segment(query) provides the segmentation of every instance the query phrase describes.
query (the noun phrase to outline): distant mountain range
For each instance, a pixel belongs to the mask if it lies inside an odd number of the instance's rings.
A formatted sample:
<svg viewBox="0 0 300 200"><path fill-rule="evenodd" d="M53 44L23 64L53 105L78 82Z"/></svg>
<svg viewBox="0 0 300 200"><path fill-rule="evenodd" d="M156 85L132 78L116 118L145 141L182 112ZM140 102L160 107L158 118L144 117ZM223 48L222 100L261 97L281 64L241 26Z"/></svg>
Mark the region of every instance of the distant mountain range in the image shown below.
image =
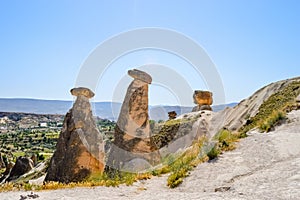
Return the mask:
<svg viewBox="0 0 300 200"><path fill-rule="evenodd" d="M48 114L61 114L63 115L72 107L73 101L49 100L31 99L9 98L0 98L0 112L10 112L25 113ZM105 119L109 119L115 121L118 117L120 110L122 104L114 102L92 102L93 112L98 116ZM173 106L163 105L161 106L149 106L150 118L154 120L164 120L168 119L168 111L175 111L179 115L185 113L191 112L193 107L177 106ZM212 106L214 111L219 111L227 107L233 107L238 103L231 103L231 104Z"/></svg>

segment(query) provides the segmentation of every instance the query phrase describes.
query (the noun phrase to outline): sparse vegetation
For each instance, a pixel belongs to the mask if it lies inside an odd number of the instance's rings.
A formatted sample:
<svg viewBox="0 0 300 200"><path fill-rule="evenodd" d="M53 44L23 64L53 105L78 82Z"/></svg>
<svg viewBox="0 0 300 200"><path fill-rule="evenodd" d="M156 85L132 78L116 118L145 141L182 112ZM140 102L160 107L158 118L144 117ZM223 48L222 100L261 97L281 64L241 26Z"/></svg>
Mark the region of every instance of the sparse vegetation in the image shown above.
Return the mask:
<svg viewBox="0 0 300 200"><path fill-rule="evenodd" d="M202 137L190 147L183 153L176 158L177 159L173 158L174 162L170 163L166 163L168 168L170 168L168 170L164 169L164 171L169 171L170 173L169 178L168 176L167 184L170 188L174 188L181 184L186 176L188 176L189 172L190 171L200 163L204 161L203 160L199 158L199 154L204 142L207 139L204 137Z"/></svg>
<svg viewBox="0 0 300 200"><path fill-rule="evenodd" d="M268 132L281 121L284 119L285 119L286 114L282 111L273 111L273 113L266 119L260 122L260 124L258 126L261 131Z"/></svg>
<svg viewBox="0 0 300 200"><path fill-rule="evenodd" d="M43 185L34 185L18 183L10 183L4 184L0 186L0 191L7 191L24 189L25 190L48 190L69 188L78 187L106 186L114 187L122 184L131 185L138 180L142 180L151 178L151 176L158 176L162 174L170 173L170 174L167 180L167 184L170 188L174 188L178 186L183 182L184 178L188 176L190 171L200 163L217 157L221 152L223 150L232 150L237 137L227 130L223 130L218 133L215 138L217 141L216 145L204 156L199 156L200 152L205 146L207 139L203 136L184 152L177 155L170 155L164 159L162 166L148 173L122 173L118 175L113 178L109 177L105 174L95 174L87 180L83 182L71 183L66 184L62 183L54 182L48 182Z"/></svg>
<svg viewBox="0 0 300 200"><path fill-rule="evenodd" d="M166 122L162 123L155 124L155 127L152 128L153 136L151 137L151 141L155 144L158 149L163 147L169 144L172 140L176 140L176 139L188 134L191 132L193 123L197 120L197 116L193 118L189 119L188 118L178 119L167 120Z"/></svg>
<svg viewBox="0 0 300 200"><path fill-rule="evenodd" d="M9 191L20 190L21 188L19 187L21 186L17 187L19 185L17 185L13 183L10 182L2 184L0 186L0 192L4 192Z"/></svg>
<svg viewBox="0 0 300 200"><path fill-rule="evenodd" d="M249 122L239 130L241 135L245 135L248 131L256 127L258 127L263 131L268 131L277 124L277 122L284 118L284 117L286 113L287 112L291 110L287 108L293 107L295 103L295 99L300 93L300 81L293 81L278 92L272 95L260 106L259 111L256 115L248 120Z"/></svg>
<svg viewBox="0 0 300 200"><path fill-rule="evenodd" d="M167 169L163 170L172 174L168 177L168 181L167 185L171 188L174 188L181 184L186 176L188 176L189 172L200 163L205 161L214 159L223 151L233 150L235 147L234 143L238 140L238 136L223 128L215 137L216 143L212 147L208 146L209 148L207 152L205 152L206 155L200 155L201 149L208 147L205 145L208 145L206 137L202 137L190 147L186 151L176 158L171 157L175 161L167 165Z"/></svg>
<svg viewBox="0 0 300 200"><path fill-rule="evenodd" d="M35 185L27 183L19 183L21 182L15 183L7 183L0 185L0 192L7 191L28 190L51 190L62 189L78 187L89 187L100 186L115 187L121 184L131 185L138 180L144 180L148 179L152 177L152 173L141 173L137 174L131 173L122 173L122 175L121 176L117 176L113 179L109 178L107 175L103 174L95 175L89 179L85 181L81 182L61 183L57 182L47 182L42 185Z"/></svg>
<svg viewBox="0 0 300 200"><path fill-rule="evenodd" d="M11 190L17 188L27 190L41 190L65 188L99 186L117 186L121 184L132 185L136 180L147 179L153 176L158 176L162 174L170 173L166 184L171 188L176 187L181 184L186 176L188 176L190 171L200 163L216 157L220 154L222 150L231 150L235 148L232 143L236 141L236 137L230 132L224 129L217 134L215 138L218 141L215 146L206 153L205 156L199 156L200 152L205 146L207 139L203 136L199 140L194 142L192 146L185 151L176 155L170 155L163 160L162 166L148 173L139 174L131 173L121 173L112 178L107 176L105 173L97 175L97 174L92 175L89 179L83 182L65 184L61 183L53 182L46 183L42 186L38 186L27 184L18 183L13 186L9 185L5 185L1 186L3 190ZM196 121L199 116L190 119L186 118L179 120L169 120L164 123L159 134L174 134L173 138L182 136L188 133L192 128L192 124Z"/></svg>
<svg viewBox="0 0 300 200"><path fill-rule="evenodd" d="M218 157L218 156L221 152L221 151L218 147L217 145L214 145L211 149L207 154L207 155L210 161L211 160L212 160Z"/></svg>
<svg viewBox="0 0 300 200"><path fill-rule="evenodd" d="M236 148L235 143L236 142L238 141L239 136L238 134L234 134L230 131L226 129L221 129L214 137L218 142L218 148L223 151L227 151L234 150Z"/></svg>

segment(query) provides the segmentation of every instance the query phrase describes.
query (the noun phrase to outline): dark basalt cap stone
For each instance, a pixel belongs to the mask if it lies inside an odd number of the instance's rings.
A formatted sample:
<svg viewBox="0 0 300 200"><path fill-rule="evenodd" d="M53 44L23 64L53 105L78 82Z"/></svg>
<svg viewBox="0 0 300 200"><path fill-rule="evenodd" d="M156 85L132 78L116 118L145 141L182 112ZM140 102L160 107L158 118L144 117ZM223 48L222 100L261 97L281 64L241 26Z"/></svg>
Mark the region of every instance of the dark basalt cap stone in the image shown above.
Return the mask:
<svg viewBox="0 0 300 200"><path fill-rule="evenodd" d="M71 94L74 96L84 96L88 98L90 98L94 97L95 94L89 89L87 88L81 87L77 87L79 88L74 88L70 90Z"/></svg>
<svg viewBox="0 0 300 200"><path fill-rule="evenodd" d="M140 80L149 84L151 84L152 80L152 77L148 74L147 73L140 70L134 69L132 70L128 70L128 75L134 78L135 79L136 79Z"/></svg>

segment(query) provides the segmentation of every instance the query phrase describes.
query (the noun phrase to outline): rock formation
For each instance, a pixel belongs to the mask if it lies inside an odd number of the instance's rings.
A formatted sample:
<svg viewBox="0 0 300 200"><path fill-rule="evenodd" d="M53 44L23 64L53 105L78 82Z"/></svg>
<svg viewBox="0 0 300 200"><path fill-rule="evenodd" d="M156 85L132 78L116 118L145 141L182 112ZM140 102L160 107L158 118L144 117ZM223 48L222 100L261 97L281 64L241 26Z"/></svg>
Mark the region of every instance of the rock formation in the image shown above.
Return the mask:
<svg viewBox="0 0 300 200"><path fill-rule="evenodd" d="M199 111L202 110L212 110L211 106L213 102L212 93L213 92L199 90L195 90L193 96L194 102L197 106L194 107L192 111L193 112Z"/></svg>
<svg viewBox="0 0 300 200"><path fill-rule="evenodd" d="M57 181L67 183L81 181L94 174L102 173L104 169L104 143L101 135L97 128L92 115L91 106L88 99L93 97L94 93L90 90L86 88L75 88L71 90L71 94L78 97L77 98L73 106L65 117L62 130L57 143L56 150L51 160L47 175L46 176L45 181Z"/></svg>
<svg viewBox="0 0 300 200"><path fill-rule="evenodd" d="M152 81L151 76L142 71L134 69L128 71L128 75L134 78L134 79L129 86L124 100L122 106L115 130L114 137L115 138L109 153L109 158L107 162L108 168L109 170L114 169L120 170L130 168L131 171L138 171L141 169L146 168L160 161L160 156L155 147L150 139L150 130L148 112L148 86ZM128 166L132 165L137 166L134 168Z"/></svg>
<svg viewBox="0 0 300 200"><path fill-rule="evenodd" d="M37 155L36 154L32 154L31 159L33 161L33 165L36 166L38 161Z"/></svg>
<svg viewBox="0 0 300 200"><path fill-rule="evenodd" d="M31 159L26 157L20 157L22 156L18 157L15 164L11 170L9 176L6 180L6 182L12 181L12 180L16 179L22 175L28 172L32 169L33 169L34 165L32 160Z"/></svg>
<svg viewBox="0 0 300 200"><path fill-rule="evenodd" d="M0 184L4 183L6 180L10 175L12 169L14 165L14 163L10 162L6 165L6 167L5 171L1 174L0 179Z"/></svg>
<svg viewBox="0 0 300 200"><path fill-rule="evenodd" d="M3 168L5 168L6 167L1 153L0 154L0 169Z"/></svg>
<svg viewBox="0 0 300 200"><path fill-rule="evenodd" d="M172 111L168 112L168 114L169 120L174 119L176 118L177 114L175 111Z"/></svg>

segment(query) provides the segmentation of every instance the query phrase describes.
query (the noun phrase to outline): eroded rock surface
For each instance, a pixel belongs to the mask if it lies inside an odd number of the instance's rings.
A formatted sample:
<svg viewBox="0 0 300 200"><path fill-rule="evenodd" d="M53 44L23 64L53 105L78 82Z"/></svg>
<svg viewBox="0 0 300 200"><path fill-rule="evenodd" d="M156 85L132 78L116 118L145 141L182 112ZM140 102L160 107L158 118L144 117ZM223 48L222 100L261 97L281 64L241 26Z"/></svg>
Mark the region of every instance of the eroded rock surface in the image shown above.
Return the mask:
<svg viewBox="0 0 300 200"><path fill-rule="evenodd" d="M169 121L171 119L175 119L177 115L178 114L174 111L170 111L172 112L168 112Z"/></svg>
<svg viewBox="0 0 300 200"><path fill-rule="evenodd" d="M92 113L89 98L93 97L94 93L87 88L75 88L71 90L72 94L77 97L72 109L66 114L64 121L63 126L57 145L56 150L51 160L47 175L46 176L45 181L73 182L81 181L94 174L98 174L104 172L104 143L102 137L95 124Z"/></svg>
<svg viewBox="0 0 300 200"><path fill-rule="evenodd" d="M1 153L0 154L0 169L3 168L5 168L6 167Z"/></svg>
<svg viewBox="0 0 300 200"><path fill-rule="evenodd" d="M115 130L114 134L115 138L109 154L108 167L116 169L128 168L128 163L135 163L139 162L141 164L136 164L139 169L129 168L133 171L140 171L143 167L141 163L145 163L144 168L148 168L149 164L152 165L160 161L160 156L155 147L150 139L150 130L148 112L148 84L150 84L152 80L151 76L141 70L128 70L128 75L134 78L134 79L129 86L124 100L122 106ZM139 161L143 160L143 162Z"/></svg>
<svg viewBox="0 0 300 200"><path fill-rule="evenodd" d="M6 180L9 176L14 165L14 163L10 162L6 165L6 167L5 171L1 174L0 179L0 184L6 181Z"/></svg>
<svg viewBox="0 0 300 200"><path fill-rule="evenodd" d="M12 168L9 174L9 177L5 180L8 182L13 180L28 172L32 169L33 169L34 165L33 161L29 158L19 156L21 157L18 157L15 164Z"/></svg>
<svg viewBox="0 0 300 200"><path fill-rule="evenodd" d="M237 105L233 108L228 107L218 113L220 119L224 119L224 125L228 130L233 131L238 131L242 126L246 124L248 119L255 116L259 111L260 106L271 96L276 93L282 90L290 84L294 82L298 82L300 81L300 77L296 77L296 78L289 79L276 82L270 84L256 91L254 94L247 98L243 100ZM300 90L295 88L294 88L296 90ZM297 97L295 100L297 101Z"/></svg>

